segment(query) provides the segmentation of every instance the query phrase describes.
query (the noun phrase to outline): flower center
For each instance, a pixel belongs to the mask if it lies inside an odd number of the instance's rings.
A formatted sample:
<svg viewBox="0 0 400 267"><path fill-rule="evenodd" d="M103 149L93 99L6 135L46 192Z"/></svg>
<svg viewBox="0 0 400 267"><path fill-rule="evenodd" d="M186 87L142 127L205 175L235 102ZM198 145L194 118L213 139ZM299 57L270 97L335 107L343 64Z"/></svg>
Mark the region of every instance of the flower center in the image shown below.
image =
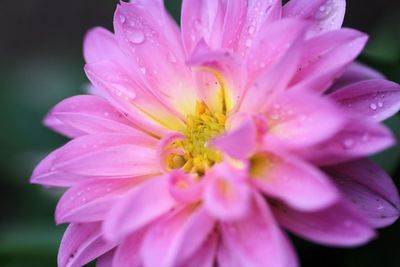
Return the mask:
<svg viewBox="0 0 400 267"><path fill-rule="evenodd" d="M203 175L208 168L221 161L222 157L219 151L209 146L208 141L223 133L225 130L225 126L226 116L221 113L212 113L209 109L203 102L198 102L196 108L196 114L187 116L186 129L183 133L184 137L182 140L175 141L171 146L174 148L184 152L171 154L167 160L168 162L168 166L172 169L182 169L187 172L193 172L199 175Z"/></svg>

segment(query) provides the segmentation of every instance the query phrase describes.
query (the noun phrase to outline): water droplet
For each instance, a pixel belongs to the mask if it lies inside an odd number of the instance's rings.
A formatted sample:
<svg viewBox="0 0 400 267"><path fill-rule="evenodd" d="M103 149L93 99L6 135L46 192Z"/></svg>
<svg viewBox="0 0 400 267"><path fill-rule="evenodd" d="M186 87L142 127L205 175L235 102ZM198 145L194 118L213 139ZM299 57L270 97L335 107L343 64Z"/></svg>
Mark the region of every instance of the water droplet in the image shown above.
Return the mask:
<svg viewBox="0 0 400 267"><path fill-rule="evenodd" d="M121 24L124 24L126 21L126 17L124 15L120 15L120 20Z"/></svg>
<svg viewBox="0 0 400 267"><path fill-rule="evenodd" d="M372 103L369 105L370 109L375 110L373 111L377 110L378 106L374 103Z"/></svg>
<svg viewBox="0 0 400 267"><path fill-rule="evenodd" d="M82 198L82 202L86 202L86 198Z"/></svg>
<svg viewBox="0 0 400 267"><path fill-rule="evenodd" d="M383 210L384 208L384 206L383 205L379 205L377 208L377 210Z"/></svg>
<svg viewBox="0 0 400 267"><path fill-rule="evenodd" d="M362 141L366 142L370 140L370 135L367 133L365 133L362 137Z"/></svg>
<svg viewBox="0 0 400 267"><path fill-rule="evenodd" d="M381 102L377 102L379 103L377 104L379 108L381 108L385 105Z"/></svg>
<svg viewBox="0 0 400 267"><path fill-rule="evenodd" d="M77 196L81 196L82 194L81 190L80 192L77 193Z"/></svg>
<svg viewBox="0 0 400 267"><path fill-rule="evenodd" d="M250 34L254 34L255 30L256 30L255 26L251 25L248 27L248 33Z"/></svg>
<svg viewBox="0 0 400 267"><path fill-rule="evenodd" d="M106 118L107 116L108 118L109 114L108 112L104 112L103 114Z"/></svg>
<svg viewBox="0 0 400 267"><path fill-rule="evenodd" d="M145 67L141 67L140 69L143 74L145 75L146 73L146 68Z"/></svg>
<svg viewBox="0 0 400 267"><path fill-rule="evenodd" d="M247 39L245 43L246 47L251 47L252 43L252 40L251 39Z"/></svg>
<svg viewBox="0 0 400 267"><path fill-rule="evenodd" d="M111 188L107 187L109 188L106 188L106 192L111 192Z"/></svg>
<svg viewBox="0 0 400 267"><path fill-rule="evenodd" d="M349 148L353 147L355 143L353 139L347 139L343 141L343 144L344 148L348 149Z"/></svg>
<svg viewBox="0 0 400 267"><path fill-rule="evenodd" d="M135 30L133 31L129 31L127 34L127 36L130 42L134 44L140 44L144 42L145 41L145 37L144 33L140 30Z"/></svg>

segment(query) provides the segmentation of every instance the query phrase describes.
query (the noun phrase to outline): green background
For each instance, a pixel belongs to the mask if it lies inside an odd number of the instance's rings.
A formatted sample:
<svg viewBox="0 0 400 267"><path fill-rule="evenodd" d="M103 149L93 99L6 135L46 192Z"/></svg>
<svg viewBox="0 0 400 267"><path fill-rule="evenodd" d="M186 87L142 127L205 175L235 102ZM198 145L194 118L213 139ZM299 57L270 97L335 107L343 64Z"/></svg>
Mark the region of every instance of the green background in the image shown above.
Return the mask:
<svg viewBox="0 0 400 267"><path fill-rule="evenodd" d="M53 214L56 202L61 193L53 190L47 190L28 183L29 176L36 163L45 155L68 140L42 127L41 121L48 110L59 101L71 95L82 93L87 82L82 69L83 64L81 44L85 31L96 25L100 25L112 29L112 20L116 1L106 0L73 0L69 1L49 0L0 0L0 173L0 267L37 267L56 266L57 249L65 226L55 226ZM383 72L389 79L400 82L400 1L368 0L349 0L345 25L359 29L370 34L371 38L368 46L360 59ZM293 237L303 266L344 267L400 267L400 222L381 231L378 239L363 247L349 250L321 247ZM399 164L400 150L398 146L374 158L395 178L398 185L400 176ZM179 15L180 1L167 0L167 5L177 19ZM399 115L388 122L399 138Z"/></svg>

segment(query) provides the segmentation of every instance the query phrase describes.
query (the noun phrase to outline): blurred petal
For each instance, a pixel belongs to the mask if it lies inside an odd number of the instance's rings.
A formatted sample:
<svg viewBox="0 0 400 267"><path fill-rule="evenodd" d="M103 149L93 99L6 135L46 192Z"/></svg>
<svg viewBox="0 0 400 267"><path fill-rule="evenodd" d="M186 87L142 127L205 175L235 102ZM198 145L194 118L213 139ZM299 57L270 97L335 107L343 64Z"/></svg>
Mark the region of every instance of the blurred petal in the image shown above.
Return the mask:
<svg viewBox="0 0 400 267"><path fill-rule="evenodd" d="M351 119L343 128L343 129L330 139L315 146L301 152L300 153L309 160L318 165L330 165L347 161L354 159L368 156L379 152L391 146L396 142L390 130L383 125L357 117Z"/></svg>
<svg viewBox="0 0 400 267"><path fill-rule="evenodd" d="M337 185L341 190L343 194L360 212L369 223L375 227L384 227L389 225L398 219L400 212L400 201L399 194L395 185L392 180L379 166L368 160L364 159L362 160L354 161L330 167L325 169L334 180Z"/></svg>
<svg viewBox="0 0 400 267"><path fill-rule="evenodd" d="M208 238L198 250L185 262L178 267L213 267L214 265L216 252L218 244L218 241L217 234L213 233L215 234L211 234ZM229 266L232 267L234 266Z"/></svg>
<svg viewBox="0 0 400 267"><path fill-rule="evenodd" d="M144 266L149 267L170 267L179 265L190 258L197 250L201 248L203 243L211 232L214 226L214 219L208 215L202 207L187 206L186 208L170 214L163 218L148 231L145 237L141 250L142 257Z"/></svg>
<svg viewBox="0 0 400 267"><path fill-rule="evenodd" d="M283 8L283 17L291 17L305 19L312 21L315 25L313 29L313 34L319 34L341 28L343 22L346 9L346 0L290 0Z"/></svg>
<svg viewBox="0 0 400 267"><path fill-rule="evenodd" d="M56 213L56 223L77 222L91 222L103 220L114 203L128 191L138 184L143 181L143 178L139 178L129 179L125 178L123 179L103 180L95 179L82 182L66 191L57 204Z"/></svg>
<svg viewBox="0 0 400 267"><path fill-rule="evenodd" d="M271 197L280 199L293 208L298 210L307 211L316 210L327 207L339 199L339 195L334 184L329 181L328 177L316 168L300 160L288 155L267 152L257 154L250 159L250 172L252 175L253 183L267 195Z"/></svg>
<svg viewBox="0 0 400 267"><path fill-rule="evenodd" d="M400 85L396 84L396 83L384 80L367 80L349 85L329 95L329 97L339 103L348 111L357 113L364 116L369 117L377 121L382 121L396 114L400 109Z"/></svg>
<svg viewBox="0 0 400 267"><path fill-rule="evenodd" d="M306 213L280 206L274 209L274 213L281 225L291 231L300 236L313 242L325 245L349 247L361 245L369 241L376 236L372 227L367 222L363 220L359 214L352 209L347 203L341 202L320 211Z"/></svg>
<svg viewBox="0 0 400 267"><path fill-rule="evenodd" d="M144 233L147 228L144 229L135 233L126 238L118 247L116 250L114 258L111 265L107 267L142 267L142 261L140 255L140 249L142 242Z"/></svg>
<svg viewBox="0 0 400 267"><path fill-rule="evenodd" d="M58 258L58 267L80 267L111 250L117 244L105 242L102 238L100 223L74 224L70 224L65 233L61 242Z"/></svg>
<svg viewBox="0 0 400 267"><path fill-rule="evenodd" d="M110 240L119 240L147 225L164 214L170 211L177 204L170 195L168 188L168 181L164 176L160 176L147 181L141 186L132 190L130 193L126 194L116 203L108 214L104 222L103 227L105 237Z"/></svg>
<svg viewBox="0 0 400 267"><path fill-rule="evenodd" d="M100 257L96 260L96 267L111 267L115 252L114 250L110 250L112 251L108 252Z"/></svg>
<svg viewBox="0 0 400 267"><path fill-rule="evenodd" d="M284 267L291 266L287 263L294 261L290 257L294 255L293 248L288 245L285 236L276 223L267 205L262 198L258 196L251 213L248 217L234 222L224 223L221 226L222 243L226 246L226 250L230 253L239 264L237 266L255 267L264 266Z"/></svg>

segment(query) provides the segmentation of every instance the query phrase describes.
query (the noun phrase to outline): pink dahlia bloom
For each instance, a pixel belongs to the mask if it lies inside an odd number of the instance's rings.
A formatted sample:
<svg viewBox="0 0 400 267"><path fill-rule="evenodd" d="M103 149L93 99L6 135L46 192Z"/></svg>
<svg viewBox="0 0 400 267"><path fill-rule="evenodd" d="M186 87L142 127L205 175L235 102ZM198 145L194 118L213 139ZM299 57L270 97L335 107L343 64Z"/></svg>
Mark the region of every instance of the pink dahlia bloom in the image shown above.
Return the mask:
<svg viewBox="0 0 400 267"><path fill-rule="evenodd" d="M85 70L92 84L91 95L74 96L59 103L44 120L47 126L74 139L46 157L35 169L31 181L42 185L69 188L62 197L56 209L56 222L70 224L62 240L58 260L59 267L81 266L97 258L98 266L133 267L298 267L296 255L284 231L289 231L313 242L326 245L350 247L365 243L376 236L374 229L392 224L399 216L399 195L391 179L377 166L365 158L392 145L395 141L390 131L380 122L397 112L400 107L400 87L369 68L353 62L367 41L367 35L352 29L341 28L345 10L345 0L293 0L283 6L279 0L183 0L181 30L166 12L161 0L137 0L118 4L114 20L114 34L102 28L95 28L88 33L84 42Z"/></svg>

